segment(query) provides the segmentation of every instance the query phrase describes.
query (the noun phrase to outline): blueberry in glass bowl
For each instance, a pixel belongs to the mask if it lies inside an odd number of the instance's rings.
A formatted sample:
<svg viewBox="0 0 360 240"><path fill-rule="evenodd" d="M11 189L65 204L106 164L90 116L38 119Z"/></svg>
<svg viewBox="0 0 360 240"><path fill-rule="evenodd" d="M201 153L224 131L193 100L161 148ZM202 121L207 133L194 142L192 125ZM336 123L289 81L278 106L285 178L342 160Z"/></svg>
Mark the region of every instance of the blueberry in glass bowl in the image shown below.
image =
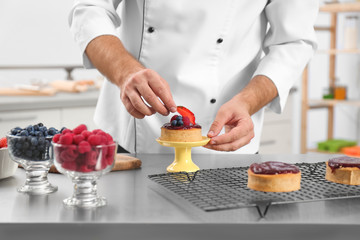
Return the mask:
<svg viewBox="0 0 360 240"><path fill-rule="evenodd" d="M17 189L19 192L31 194L48 194L57 191L57 187L49 183L47 176L49 170L53 163L53 154L51 142L54 135L60 132L52 127L49 129L41 123L34 125L30 125L25 128L16 127L10 130L7 136L9 154L12 160L20 165L25 169L26 175L26 179L25 184Z"/></svg>

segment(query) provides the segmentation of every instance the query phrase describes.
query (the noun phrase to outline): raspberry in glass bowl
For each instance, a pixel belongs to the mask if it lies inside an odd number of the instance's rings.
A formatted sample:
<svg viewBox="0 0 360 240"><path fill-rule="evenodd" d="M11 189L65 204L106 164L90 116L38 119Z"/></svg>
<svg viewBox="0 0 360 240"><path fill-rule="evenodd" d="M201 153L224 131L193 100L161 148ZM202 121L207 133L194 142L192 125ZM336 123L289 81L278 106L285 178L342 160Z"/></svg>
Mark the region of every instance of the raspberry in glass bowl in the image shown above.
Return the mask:
<svg viewBox="0 0 360 240"><path fill-rule="evenodd" d="M39 194L48 194L57 191L58 188L49 183L48 178L48 172L53 163L53 154L51 146L52 137L60 131L52 127L48 128L41 123L33 125L30 125L25 128L16 127L10 130L6 137L7 137L9 155L13 161L21 165L26 170L26 179L25 184L18 189L19 192L38 195Z"/></svg>
<svg viewBox="0 0 360 240"><path fill-rule="evenodd" d="M72 196L63 201L66 206L72 206L88 208L97 207L106 205L106 198L97 195L97 180L103 175L111 171L114 164L117 146L110 135L99 129L88 131L86 125L82 124L72 130L66 129L60 134L55 135L53 139L53 144L55 160L54 165L59 172L69 177L74 184L74 191Z"/></svg>

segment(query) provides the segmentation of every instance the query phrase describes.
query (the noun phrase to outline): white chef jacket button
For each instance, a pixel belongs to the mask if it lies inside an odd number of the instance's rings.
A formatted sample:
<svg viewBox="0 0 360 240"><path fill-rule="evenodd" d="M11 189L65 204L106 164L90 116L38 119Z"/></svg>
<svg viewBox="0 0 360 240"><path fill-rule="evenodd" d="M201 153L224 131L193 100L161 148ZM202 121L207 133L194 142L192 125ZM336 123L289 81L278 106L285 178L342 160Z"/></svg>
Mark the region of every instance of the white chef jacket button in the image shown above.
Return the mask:
<svg viewBox="0 0 360 240"><path fill-rule="evenodd" d="M217 43L219 43L219 44L223 42L223 40L224 39L221 38L217 39Z"/></svg>
<svg viewBox="0 0 360 240"><path fill-rule="evenodd" d="M214 98L210 100L210 103L214 104L216 102L216 98L215 100Z"/></svg>
<svg viewBox="0 0 360 240"><path fill-rule="evenodd" d="M154 27L150 27L146 30L150 33L152 33L156 30L155 29Z"/></svg>

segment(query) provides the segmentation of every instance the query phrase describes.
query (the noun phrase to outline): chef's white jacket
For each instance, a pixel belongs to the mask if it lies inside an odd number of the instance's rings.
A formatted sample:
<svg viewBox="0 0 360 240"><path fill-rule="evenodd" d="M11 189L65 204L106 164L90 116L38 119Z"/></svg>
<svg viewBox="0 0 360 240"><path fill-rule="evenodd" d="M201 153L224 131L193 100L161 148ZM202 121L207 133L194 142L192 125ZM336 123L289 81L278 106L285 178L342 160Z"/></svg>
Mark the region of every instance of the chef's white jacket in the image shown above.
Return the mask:
<svg viewBox="0 0 360 240"><path fill-rule="evenodd" d="M189 108L196 115L196 122L202 126L202 133L206 136L220 106L232 98L256 75L264 75L271 79L277 87L278 97L266 106L279 114L284 107L290 88L299 78L303 69L313 54L316 47L316 40L313 27L318 11L318 0L157 0L76 0L69 17L71 30L83 53L84 66L88 68L93 67L84 51L91 40L100 35L113 35L119 37L126 49L146 67L157 71L169 84L176 104ZM119 88L106 80L100 92L94 119L99 127L108 132L129 152L146 153L170 152L174 150L160 145L154 140L160 136L160 127L171 118L157 114L141 119L136 119L129 115L121 101ZM258 152L264 113L263 108L252 116L255 136L249 144L234 152L237 153L253 153ZM191 149L194 153L215 153L216 151L198 147Z"/></svg>

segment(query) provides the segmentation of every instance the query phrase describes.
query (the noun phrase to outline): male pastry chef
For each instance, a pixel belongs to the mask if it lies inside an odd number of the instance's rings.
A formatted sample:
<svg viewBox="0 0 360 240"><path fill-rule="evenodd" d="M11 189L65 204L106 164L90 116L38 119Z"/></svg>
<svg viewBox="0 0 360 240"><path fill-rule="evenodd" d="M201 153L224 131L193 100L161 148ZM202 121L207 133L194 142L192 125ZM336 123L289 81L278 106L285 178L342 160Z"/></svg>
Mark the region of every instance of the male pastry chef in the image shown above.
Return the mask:
<svg viewBox="0 0 360 240"><path fill-rule="evenodd" d="M123 148L132 153L159 153L173 150L160 145L154 140L160 136L160 128L176 111L176 105L183 105L195 114L196 122L202 126L203 135L207 135L212 140L204 147L193 148L193 152L201 153L222 152L245 153L250 154L258 152L265 107L279 114L284 108L290 89L299 78L305 66L312 56L316 47L316 40L313 26L318 12L318 0L119 0L76 0L69 17L70 27L76 41L83 53L83 61L86 68L97 68L107 79L102 86L95 113L94 120L99 127L113 136Z"/></svg>

